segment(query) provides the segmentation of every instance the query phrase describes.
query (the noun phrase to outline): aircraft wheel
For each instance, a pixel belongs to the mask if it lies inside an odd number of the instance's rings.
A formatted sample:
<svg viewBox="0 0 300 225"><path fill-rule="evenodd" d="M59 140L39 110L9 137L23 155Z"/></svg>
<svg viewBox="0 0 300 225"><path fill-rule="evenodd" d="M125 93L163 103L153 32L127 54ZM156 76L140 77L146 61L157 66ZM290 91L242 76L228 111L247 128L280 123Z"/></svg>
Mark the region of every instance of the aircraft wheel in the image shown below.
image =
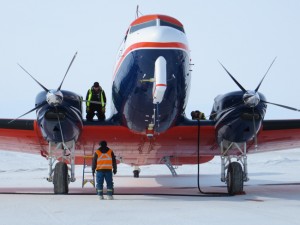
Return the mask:
<svg viewBox="0 0 300 225"><path fill-rule="evenodd" d="M58 162L55 166L53 179L54 189L54 193L57 194L68 194L68 168L66 163L62 162Z"/></svg>
<svg viewBox="0 0 300 225"><path fill-rule="evenodd" d="M229 164L227 172L227 176L226 180L228 192L230 195L234 195L239 194L243 192L243 170L241 164L237 162L233 162Z"/></svg>

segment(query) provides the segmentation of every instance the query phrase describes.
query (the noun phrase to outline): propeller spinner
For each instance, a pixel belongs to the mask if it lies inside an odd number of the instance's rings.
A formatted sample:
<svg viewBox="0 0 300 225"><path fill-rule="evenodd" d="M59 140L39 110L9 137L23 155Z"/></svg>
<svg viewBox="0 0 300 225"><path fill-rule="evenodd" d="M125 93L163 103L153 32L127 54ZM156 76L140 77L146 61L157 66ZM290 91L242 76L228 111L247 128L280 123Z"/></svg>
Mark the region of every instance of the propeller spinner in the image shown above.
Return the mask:
<svg viewBox="0 0 300 225"><path fill-rule="evenodd" d="M246 105L251 108L252 108L256 106L257 106L260 101L260 98L258 93L254 91L247 91L243 96L243 100L245 104Z"/></svg>
<svg viewBox="0 0 300 225"><path fill-rule="evenodd" d="M50 90L47 94L46 96L46 100L49 105L54 106L59 106L63 101L63 95L61 91Z"/></svg>

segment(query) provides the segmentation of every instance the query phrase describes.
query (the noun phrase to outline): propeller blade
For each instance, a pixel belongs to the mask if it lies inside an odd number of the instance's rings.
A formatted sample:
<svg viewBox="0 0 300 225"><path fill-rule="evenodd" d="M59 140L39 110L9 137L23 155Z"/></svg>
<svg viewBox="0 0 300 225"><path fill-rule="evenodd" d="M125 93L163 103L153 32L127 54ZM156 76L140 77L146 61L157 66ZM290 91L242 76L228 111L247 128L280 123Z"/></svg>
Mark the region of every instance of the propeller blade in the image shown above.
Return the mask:
<svg viewBox="0 0 300 225"><path fill-rule="evenodd" d="M39 105L27 112L17 118L10 121L9 123L11 123L20 118L34 111L35 110L36 110L47 104L46 100L44 103L43 101L43 103Z"/></svg>
<svg viewBox="0 0 300 225"><path fill-rule="evenodd" d="M60 90L64 81L65 78L73 62L77 55L77 52L76 52L73 57L66 72L62 81L60 85L57 90Z"/></svg>
<svg viewBox="0 0 300 225"><path fill-rule="evenodd" d="M283 105L275 103L273 103L266 101L261 100L261 102L262 102L274 105L284 108L291 110L300 112L300 109L295 108Z"/></svg>
<svg viewBox="0 0 300 225"><path fill-rule="evenodd" d="M219 62L220 64L232 79L239 87L245 94L246 91L243 87L230 73L223 65L219 60Z"/></svg>
<svg viewBox="0 0 300 225"><path fill-rule="evenodd" d="M264 79L272 66L275 61L277 57L275 57L274 60L273 60L265 74L259 84L255 90L255 92L257 92L261 85Z"/></svg>
<svg viewBox="0 0 300 225"><path fill-rule="evenodd" d="M254 108L252 108L253 118L253 128L255 133L254 136L255 149L257 150L258 145L257 138L256 128L255 121L254 112Z"/></svg>
<svg viewBox="0 0 300 225"><path fill-rule="evenodd" d="M221 111L213 113L209 115L209 119L211 117L213 117L218 113L219 114L224 113L231 110L232 109L233 109L243 104L242 100L240 103L234 104L234 105L224 109Z"/></svg>
<svg viewBox="0 0 300 225"><path fill-rule="evenodd" d="M19 64L18 64L23 70L24 71L36 82L47 92L49 92L49 90L45 87L38 81L24 68Z"/></svg>
<svg viewBox="0 0 300 225"><path fill-rule="evenodd" d="M56 108L55 106L57 118L58 122L61 135L63 144L66 143L64 141L64 137L62 131L61 123L59 117L57 106Z"/></svg>

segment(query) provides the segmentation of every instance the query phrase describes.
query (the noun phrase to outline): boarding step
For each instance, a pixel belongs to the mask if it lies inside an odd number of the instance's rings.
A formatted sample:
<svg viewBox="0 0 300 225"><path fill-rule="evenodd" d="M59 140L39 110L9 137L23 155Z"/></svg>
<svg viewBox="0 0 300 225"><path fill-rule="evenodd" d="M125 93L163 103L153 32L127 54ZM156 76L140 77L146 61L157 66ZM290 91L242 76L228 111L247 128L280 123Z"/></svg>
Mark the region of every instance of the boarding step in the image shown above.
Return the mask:
<svg viewBox="0 0 300 225"><path fill-rule="evenodd" d="M87 183L91 183L94 188L95 186L95 178L93 173L92 172L92 165L93 155L86 155L84 156L83 169L82 184L82 188L84 188L84 187Z"/></svg>

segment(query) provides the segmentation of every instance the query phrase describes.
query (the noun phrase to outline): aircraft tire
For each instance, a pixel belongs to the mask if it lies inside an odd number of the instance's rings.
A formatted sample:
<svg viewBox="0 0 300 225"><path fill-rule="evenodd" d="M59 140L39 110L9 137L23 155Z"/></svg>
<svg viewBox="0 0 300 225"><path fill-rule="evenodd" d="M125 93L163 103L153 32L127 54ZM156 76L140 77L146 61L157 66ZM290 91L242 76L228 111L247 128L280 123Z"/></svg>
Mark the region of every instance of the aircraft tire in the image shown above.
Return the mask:
<svg viewBox="0 0 300 225"><path fill-rule="evenodd" d="M68 168L66 163L62 162L58 162L55 166L54 173L53 181L54 187L54 193L57 194L68 194L69 189L68 188Z"/></svg>
<svg viewBox="0 0 300 225"><path fill-rule="evenodd" d="M239 194L243 192L243 182L244 184L243 177L243 170L241 164L237 162L233 162L229 164L227 172L227 177L226 179L228 192L230 195L234 195Z"/></svg>
<svg viewBox="0 0 300 225"><path fill-rule="evenodd" d="M134 179L135 178L139 178L139 174L141 172L138 170L133 170Z"/></svg>

